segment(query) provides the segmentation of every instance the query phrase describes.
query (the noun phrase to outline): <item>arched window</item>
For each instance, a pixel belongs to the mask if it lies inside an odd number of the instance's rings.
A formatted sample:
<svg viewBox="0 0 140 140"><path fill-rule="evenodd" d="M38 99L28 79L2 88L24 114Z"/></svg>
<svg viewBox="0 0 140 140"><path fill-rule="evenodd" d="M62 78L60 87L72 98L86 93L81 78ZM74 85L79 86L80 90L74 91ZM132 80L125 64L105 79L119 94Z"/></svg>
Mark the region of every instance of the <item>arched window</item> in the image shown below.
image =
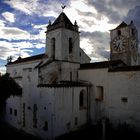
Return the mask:
<svg viewBox="0 0 140 140"><path fill-rule="evenodd" d="M69 54L72 53L73 46L72 45L72 38L69 38Z"/></svg>
<svg viewBox="0 0 140 140"><path fill-rule="evenodd" d="M83 109L87 107L87 94L85 90L81 90L79 97L79 105L80 109Z"/></svg>
<svg viewBox="0 0 140 140"><path fill-rule="evenodd" d="M118 36L121 35L121 30L118 30L117 33Z"/></svg>
<svg viewBox="0 0 140 140"><path fill-rule="evenodd" d="M134 29L131 29L131 32L133 36L134 34Z"/></svg>
<svg viewBox="0 0 140 140"><path fill-rule="evenodd" d="M52 38L51 41L51 48L52 58L55 59L55 38Z"/></svg>

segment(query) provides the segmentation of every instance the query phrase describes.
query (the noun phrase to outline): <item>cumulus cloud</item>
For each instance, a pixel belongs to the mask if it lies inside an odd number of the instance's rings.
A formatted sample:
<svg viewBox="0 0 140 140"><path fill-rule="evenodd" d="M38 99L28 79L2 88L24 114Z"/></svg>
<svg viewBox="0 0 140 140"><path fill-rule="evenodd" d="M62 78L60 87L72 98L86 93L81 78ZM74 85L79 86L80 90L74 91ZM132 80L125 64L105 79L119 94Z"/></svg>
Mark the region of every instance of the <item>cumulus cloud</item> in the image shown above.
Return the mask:
<svg viewBox="0 0 140 140"><path fill-rule="evenodd" d="M12 42L4 41L0 41L0 52L3 52L1 53L0 54L0 59L5 60L6 60L8 56L12 56L14 61L16 59L20 56L19 55L22 57L26 57L30 56L29 53L33 51L26 48L32 47L34 46L30 43L24 42Z"/></svg>
<svg viewBox="0 0 140 140"><path fill-rule="evenodd" d="M1 20L0 21L0 27L5 27L5 21Z"/></svg>
<svg viewBox="0 0 140 140"><path fill-rule="evenodd" d="M123 21L123 17L127 14L129 10L135 8L135 6L140 5L140 1L138 0L116 0L118 1L114 0L99 0L101 1L97 0L87 0L86 3L91 6L95 8L98 12L99 15L104 15L109 18L109 22L112 23L119 23L122 19Z"/></svg>
<svg viewBox="0 0 140 140"><path fill-rule="evenodd" d="M0 66L0 73L3 74L5 73L6 69L6 67Z"/></svg>
<svg viewBox="0 0 140 140"><path fill-rule="evenodd" d="M15 18L13 13L8 12L4 12L3 14L2 12L2 16L8 21L11 22L15 22Z"/></svg>
<svg viewBox="0 0 140 140"><path fill-rule="evenodd" d="M55 0L49 0L45 1L41 0L23 0L25 1L21 0L13 0L9 1L5 1L5 3L9 4L11 7L15 9L23 12L29 15L36 14L40 16L57 16L58 12L59 14L61 10L61 7L62 3L68 4L69 2L68 0L67 2L64 0L59 0L61 1Z"/></svg>
<svg viewBox="0 0 140 140"><path fill-rule="evenodd" d="M137 29L139 34L138 33L139 37L139 45L140 43L140 17L139 19L140 15L140 6L136 6L135 8L130 10L127 15L127 17L126 15L124 19L127 23L131 23L130 22L132 19Z"/></svg>
<svg viewBox="0 0 140 140"><path fill-rule="evenodd" d="M82 31L81 34L81 40L85 46L81 46L88 54L92 59L94 61L107 60L109 57L109 48L110 50L109 41L110 41L109 34L108 32L102 32L98 31L92 32L86 32ZM88 53L88 51L90 47L90 51Z"/></svg>
<svg viewBox="0 0 140 140"><path fill-rule="evenodd" d="M13 40L11 39L15 40L24 39L28 39L29 37L29 33L27 31L19 29L20 28L12 27L4 27L0 28L0 33L1 31L0 38L4 39Z"/></svg>

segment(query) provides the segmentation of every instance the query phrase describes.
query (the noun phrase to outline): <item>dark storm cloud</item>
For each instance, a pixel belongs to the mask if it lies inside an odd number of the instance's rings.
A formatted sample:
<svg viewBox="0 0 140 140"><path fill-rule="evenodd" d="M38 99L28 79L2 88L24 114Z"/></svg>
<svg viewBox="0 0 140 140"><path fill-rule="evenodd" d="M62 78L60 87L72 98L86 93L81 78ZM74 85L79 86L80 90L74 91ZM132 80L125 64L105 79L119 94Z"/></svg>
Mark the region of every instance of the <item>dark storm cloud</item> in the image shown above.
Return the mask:
<svg viewBox="0 0 140 140"><path fill-rule="evenodd" d="M86 32L82 31L81 34L81 38L85 38L89 39L89 42L92 47L93 48L91 53L90 56L90 57L95 58L104 58L108 59L109 57L109 53L110 45L109 47L110 37L108 32L102 32L98 31L92 32Z"/></svg>
<svg viewBox="0 0 140 140"><path fill-rule="evenodd" d="M128 9L133 9L135 6L140 5L140 0L87 0L86 2L89 6L93 6L97 11L99 15L103 15L102 14L107 17L109 18L109 23L117 23L122 20L125 15L130 10Z"/></svg>
<svg viewBox="0 0 140 140"><path fill-rule="evenodd" d="M91 17L95 17L97 15L91 12L83 12L77 9L76 11L78 12L78 15L82 16Z"/></svg>
<svg viewBox="0 0 140 140"><path fill-rule="evenodd" d="M139 45L140 43L140 6L136 6L134 9L130 10L125 18L125 20L127 23L131 23L130 22L132 19L138 31L139 39Z"/></svg>
<svg viewBox="0 0 140 140"><path fill-rule="evenodd" d="M90 21L85 19L86 18L82 18L79 20L83 22L81 23L84 23L89 26L95 25L94 21Z"/></svg>

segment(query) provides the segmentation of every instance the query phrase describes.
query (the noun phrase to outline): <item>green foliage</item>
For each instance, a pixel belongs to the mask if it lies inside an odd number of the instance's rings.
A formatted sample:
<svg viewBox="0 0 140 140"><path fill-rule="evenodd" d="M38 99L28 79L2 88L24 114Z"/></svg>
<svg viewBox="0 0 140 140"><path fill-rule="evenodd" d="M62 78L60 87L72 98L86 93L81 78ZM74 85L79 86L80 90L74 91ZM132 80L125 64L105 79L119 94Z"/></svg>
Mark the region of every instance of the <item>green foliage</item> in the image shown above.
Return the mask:
<svg viewBox="0 0 140 140"><path fill-rule="evenodd" d="M12 95L21 95L22 93L22 89L15 81L15 80L10 77L8 73L7 73L4 75L0 76L0 110L2 109L5 104L6 99Z"/></svg>

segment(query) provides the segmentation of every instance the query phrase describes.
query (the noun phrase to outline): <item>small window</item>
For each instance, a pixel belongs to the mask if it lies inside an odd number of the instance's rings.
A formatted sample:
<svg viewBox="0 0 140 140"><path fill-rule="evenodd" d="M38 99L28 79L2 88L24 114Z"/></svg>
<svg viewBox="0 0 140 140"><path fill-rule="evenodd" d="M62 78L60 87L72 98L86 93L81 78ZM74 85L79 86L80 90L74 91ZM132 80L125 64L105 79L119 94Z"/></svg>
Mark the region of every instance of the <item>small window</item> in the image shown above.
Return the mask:
<svg viewBox="0 0 140 140"><path fill-rule="evenodd" d="M79 78L78 72L76 72L77 82L78 80L78 76Z"/></svg>
<svg viewBox="0 0 140 140"><path fill-rule="evenodd" d="M70 72L70 81L72 81L72 72Z"/></svg>
<svg viewBox="0 0 140 140"><path fill-rule="evenodd" d="M14 115L17 116L17 110L15 108L14 113Z"/></svg>
<svg viewBox="0 0 140 140"><path fill-rule="evenodd" d="M25 127L26 123L25 116L25 106L26 106L24 102L23 104L23 115L22 120L23 118L22 122L22 126Z"/></svg>
<svg viewBox="0 0 140 140"><path fill-rule="evenodd" d="M128 102L128 98L126 97L122 97L121 100L123 103L127 103Z"/></svg>
<svg viewBox="0 0 140 140"><path fill-rule="evenodd" d="M79 118L75 117L75 125L78 125L78 119Z"/></svg>
<svg viewBox="0 0 140 140"><path fill-rule="evenodd" d="M103 99L103 95L104 91L103 86L96 86L95 100L98 101L102 101Z"/></svg>
<svg viewBox="0 0 140 140"><path fill-rule="evenodd" d="M44 128L43 126L44 131L47 131L48 129L48 122L46 120L44 123Z"/></svg>
<svg viewBox="0 0 140 140"><path fill-rule="evenodd" d="M84 103L84 93L82 91L80 94L80 103L79 101L80 107L83 107Z"/></svg>
<svg viewBox="0 0 140 140"><path fill-rule="evenodd" d="M52 52L52 58L55 59L55 38L52 38L51 43L51 52L52 50L51 54Z"/></svg>
<svg viewBox="0 0 140 140"><path fill-rule="evenodd" d="M118 30L117 33L118 36L121 35L121 30Z"/></svg>
<svg viewBox="0 0 140 140"><path fill-rule="evenodd" d="M69 38L69 54L72 53L73 46L72 45L72 38Z"/></svg>
<svg viewBox="0 0 140 140"><path fill-rule="evenodd" d="M29 68L29 72L32 72L32 68Z"/></svg>
<svg viewBox="0 0 140 140"><path fill-rule="evenodd" d="M10 113L12 116L12 108L10 108Z"/></svg>
<svg viewBox="0 0 140 140"><path fill-rule="evenodd" d="M133 36L134 34L134 29L131 29L131 32Z"/></svg>
<svg viewBox="0 0 140 140"><path fill-rule="evenodd" d="M37 104L34 104L33 109L33 128L37 128Z"/></svg>
<svg viewBox="0 0 140 140"><path fill-rule="evenodd" d="M31 110L31 107L29 105L27 109L30 110Z"/></svg>
<svg viewBox="0 0 140 140"><path fill-rule="evenodd" d="M87 94L85 90L83 90L85 89L81 90L79 97L79 105L80 109L85 109L87 106Z"/></svg>

